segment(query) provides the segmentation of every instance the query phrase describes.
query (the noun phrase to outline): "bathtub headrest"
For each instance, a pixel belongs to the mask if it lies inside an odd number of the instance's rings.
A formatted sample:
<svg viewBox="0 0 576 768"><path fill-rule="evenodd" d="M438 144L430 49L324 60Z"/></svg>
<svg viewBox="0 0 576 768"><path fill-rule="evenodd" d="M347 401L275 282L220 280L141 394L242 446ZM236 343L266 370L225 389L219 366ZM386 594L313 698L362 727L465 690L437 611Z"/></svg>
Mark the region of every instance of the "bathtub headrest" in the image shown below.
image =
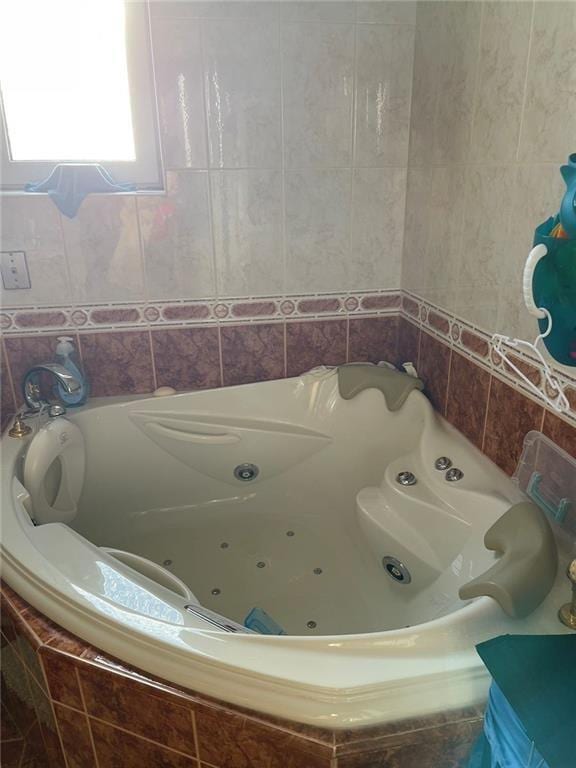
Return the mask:
<svg viewBox="0 0 576 768"><path fill-rule="evenodd" d="M548 520L540 508L531 502L522 502L513 506L489 528L484 537L485 546L490 550L501 553L501 557L488 571L460 588L459 595L462 601L485 595L494 598L509 616L520 618L527 616L538 607L548 594L555 581L558 561L556 542Z"/></svg>
<svg viewBox="0 0 576 768"><path fill-rule="evenodd" d="M415 389L420 391L424 390L424 384L420 379L390 368L368 364L360 364L354 363L338 367L338 380L339 392L342 398L347 400L351 399L366 389L373 388L379 389L383 393L389 411L396 411L401 408L410 393Z"/></svg>

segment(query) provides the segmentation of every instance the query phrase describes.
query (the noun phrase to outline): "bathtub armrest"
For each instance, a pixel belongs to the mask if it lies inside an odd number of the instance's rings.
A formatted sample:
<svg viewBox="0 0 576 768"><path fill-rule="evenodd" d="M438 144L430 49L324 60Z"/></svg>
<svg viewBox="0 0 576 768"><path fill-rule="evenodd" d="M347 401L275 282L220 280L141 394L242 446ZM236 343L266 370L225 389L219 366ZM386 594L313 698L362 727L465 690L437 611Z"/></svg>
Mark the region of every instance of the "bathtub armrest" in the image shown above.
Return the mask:
<svg viewBox="0 0 576 768"><path fill-rule="evenodd" d="M509 616L520 618L529 615L545 599L553 584L556 576L558 560L556 543L549 523L541 509L531 502L521 502L511 507L485 534L484 543L487 548L501 553L500 559L485 573L460 588L459 595L462 601L485 595L494 598Z"/></svg>
<svg viewBox="0 0 576 768"><path fill-rule="evenodd" d="M381 366L354 363L338 367L338 382L339 392L342 398L347 400L351 399L364 390L370 388L377 388L384 394L388 411L396 411L401 407L412 390L416 389L422 391L424 387L423 382L419 379L404 373Z"/></svg>

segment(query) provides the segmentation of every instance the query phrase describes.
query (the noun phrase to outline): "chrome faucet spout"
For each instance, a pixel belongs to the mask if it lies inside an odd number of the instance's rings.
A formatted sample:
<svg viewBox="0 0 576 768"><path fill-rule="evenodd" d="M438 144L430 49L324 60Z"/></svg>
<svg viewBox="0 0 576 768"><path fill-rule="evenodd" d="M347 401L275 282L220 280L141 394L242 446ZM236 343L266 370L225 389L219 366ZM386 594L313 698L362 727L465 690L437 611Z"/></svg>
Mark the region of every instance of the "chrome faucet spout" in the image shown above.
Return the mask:
<svg viewBox="0 0 576 768"><path fill-rule="evenodd" d="M29 409L35 411L41 410L42 406L48 403L41 398L39 375L42 373L48 373L56 379L62 386L66 392L71 393L78 391L81 387L81 382L68 370L63 366L57 363L53 363L49 362L36 365L27 371L23 381L23 393L25 401Z"/></svg>

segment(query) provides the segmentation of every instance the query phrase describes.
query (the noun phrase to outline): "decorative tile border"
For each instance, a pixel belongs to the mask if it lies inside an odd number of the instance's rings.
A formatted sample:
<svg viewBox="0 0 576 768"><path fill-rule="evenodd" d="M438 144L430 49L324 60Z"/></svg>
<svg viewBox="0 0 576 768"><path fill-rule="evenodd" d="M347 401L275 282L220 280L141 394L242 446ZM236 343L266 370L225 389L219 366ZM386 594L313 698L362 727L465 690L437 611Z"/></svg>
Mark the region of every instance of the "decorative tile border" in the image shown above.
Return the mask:
<svg viewBox="0 0 576 768"><path fill-rule="evenodd" d="M402 316L463 355L536 402L542 405L542 400L496 355L491 351L490 342L492 334L412 293L404 291L402 295ZM571 410L559 417L576 424L576 370L574 376L551 366L554 374L558 379L571 405ZM523 371L528 378L538 386L541 384L542 374L538 362L522 351L510 349L510 358L519 369Z"/></svg>
<svg viewBox="0 0 576 768"><path fill-rule="evenodd" d="M91 305L63 306L29 308L5 308L0 313L0 330L5 334L72 332L82 330L120 330L164 326L185 326L199 324L268 320L315 318L331 316L370 314L374 315L395 313L401 306L401 291L363 291L348 293L339 293L275 296L231 299L213 299L171 302L113 303Z"/></svg>

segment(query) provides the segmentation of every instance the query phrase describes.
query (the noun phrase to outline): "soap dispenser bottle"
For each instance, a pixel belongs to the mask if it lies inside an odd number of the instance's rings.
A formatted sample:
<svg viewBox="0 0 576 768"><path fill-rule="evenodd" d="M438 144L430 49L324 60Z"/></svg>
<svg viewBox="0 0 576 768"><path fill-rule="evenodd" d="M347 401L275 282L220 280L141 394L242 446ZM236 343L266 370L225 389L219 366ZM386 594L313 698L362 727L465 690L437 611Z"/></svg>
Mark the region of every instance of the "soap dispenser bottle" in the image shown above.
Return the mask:
<svg viewBox="0 0 576 768"><path fill-rule="evenodd" d="M76 360L75 349L72 337L62 336L58 338L58 343L56 347L56 355L57 361L64 367L80 382L81 386L79 390L72 393L67 392L61 384L57 384L56 388L59 399L68 406L73 407L82 405L86 402L88 394L88 385L85 377L81 370L80 365Z"/></svg>

